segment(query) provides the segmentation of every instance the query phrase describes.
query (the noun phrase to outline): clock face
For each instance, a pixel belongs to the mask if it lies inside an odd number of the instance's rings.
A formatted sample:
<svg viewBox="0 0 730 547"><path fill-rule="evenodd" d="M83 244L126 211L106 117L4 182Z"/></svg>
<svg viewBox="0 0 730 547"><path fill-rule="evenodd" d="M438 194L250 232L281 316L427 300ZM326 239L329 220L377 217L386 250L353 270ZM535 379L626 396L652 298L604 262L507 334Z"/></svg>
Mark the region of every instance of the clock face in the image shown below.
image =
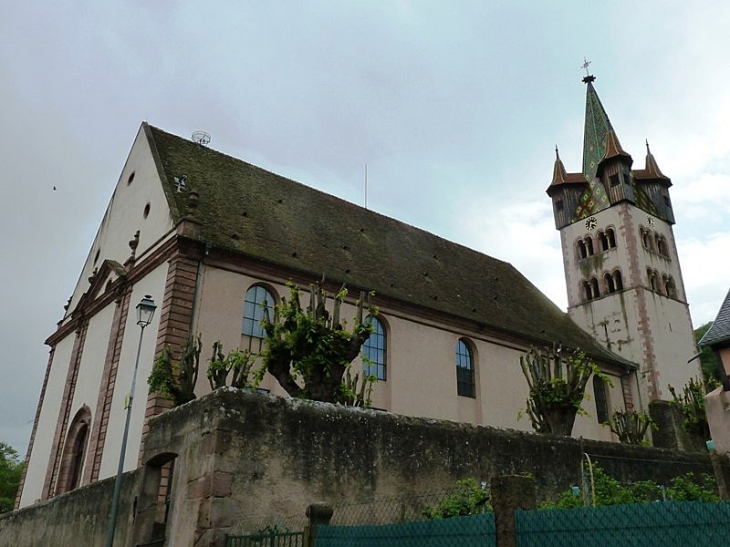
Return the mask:
<svg viewBox="0 0 730 547"><path fill-rule="evenodd" d="M654 220L651 216L647 216L647 222L650 227L653 227L654 225Z"/></svg>
<svg viewBox="0 0 730 547"><path fill-rule="evenodd" d="M586 229L590 230L594 230L596 228L597 224L597 220L596 218L592 216L592 217L588 218L585 223Z"/></svg>

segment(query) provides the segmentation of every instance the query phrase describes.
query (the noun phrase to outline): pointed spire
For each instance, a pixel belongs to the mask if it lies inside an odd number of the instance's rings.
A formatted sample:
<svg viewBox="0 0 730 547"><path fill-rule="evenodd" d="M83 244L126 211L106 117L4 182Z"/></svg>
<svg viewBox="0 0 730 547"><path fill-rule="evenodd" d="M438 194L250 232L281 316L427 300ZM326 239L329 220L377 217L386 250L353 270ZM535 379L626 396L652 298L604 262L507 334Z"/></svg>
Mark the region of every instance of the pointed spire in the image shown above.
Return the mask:
<svg viewBox="0 0 730 547"><path fill-rule="evenodd" d="M587 85L584 137L583 168L583 172L587 180L591 181L595 176L599 164L606 154L606 148L608 133L613 128L593 85L596 77L589 75L583 78L583 82Z"/></svg>
<svg viewBox="0 0 730 547"><path fill-rule="evenodd" d="M557 144L555 148L556 157L552 182L553 185L563 183L567 181L567 173L563 164L559 156L559 152Z"/></svg>
<svg viewBox="0 0 730 547"><path fill-rule="evenodd" d="M631 159L631 156L623 149L617 136L613 128L610 126L608 134L606 138L606 152L603 160L615 157L622 156Z"/></svg>
<svg viewBox="0 0 730 547"><path fill-rule="evenodd" d="M646 143L647 153L645 165L645 171L647 175L653 178L667 178L661 171L658 166L655 159L650 150L649 144L647 138Z"/></svg>

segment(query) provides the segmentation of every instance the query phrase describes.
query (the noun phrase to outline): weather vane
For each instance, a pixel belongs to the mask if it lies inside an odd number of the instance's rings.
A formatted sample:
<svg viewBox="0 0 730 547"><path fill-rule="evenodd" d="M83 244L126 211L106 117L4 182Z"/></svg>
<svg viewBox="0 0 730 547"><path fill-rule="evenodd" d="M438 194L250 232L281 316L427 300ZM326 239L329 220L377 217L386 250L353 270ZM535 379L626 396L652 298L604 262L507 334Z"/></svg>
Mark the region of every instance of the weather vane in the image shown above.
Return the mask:
<svg viewBox="0 0 730 547"><path fill-rule="evenodd" d="M581 66L586 72L586 76L590 76L590 74L588 68L591 63L592 62L588 61L587 60L584 56L584 62Z"/></svg>

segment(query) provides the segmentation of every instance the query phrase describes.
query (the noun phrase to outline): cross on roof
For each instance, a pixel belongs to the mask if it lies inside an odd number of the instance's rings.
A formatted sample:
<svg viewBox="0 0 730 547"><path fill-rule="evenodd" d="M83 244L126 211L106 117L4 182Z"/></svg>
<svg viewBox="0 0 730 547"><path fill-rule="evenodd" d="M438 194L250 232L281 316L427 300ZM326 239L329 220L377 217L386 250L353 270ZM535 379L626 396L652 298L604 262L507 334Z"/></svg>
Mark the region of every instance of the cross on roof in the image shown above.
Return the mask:
<svg viewBox="0 0 730 547"><path fill-rule="evenodd" d="M587 77L588 76L590 76L590 74L588 68L591 63L592 62L588 61L587 60L584 56L584 62L581 66L581 68L585 69Z"/></svg>

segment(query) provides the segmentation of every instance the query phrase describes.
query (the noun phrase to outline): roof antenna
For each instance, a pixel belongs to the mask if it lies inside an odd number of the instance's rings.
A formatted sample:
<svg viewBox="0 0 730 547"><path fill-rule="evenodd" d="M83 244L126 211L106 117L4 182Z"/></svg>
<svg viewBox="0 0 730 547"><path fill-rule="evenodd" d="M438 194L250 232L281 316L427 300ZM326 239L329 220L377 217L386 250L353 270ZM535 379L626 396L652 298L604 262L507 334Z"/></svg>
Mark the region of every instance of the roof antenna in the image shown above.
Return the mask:
<svg viewBox="0 0 730 547"><path fill-rule="evenodd" d="M364 190L364 206L366 210L368 207L367 203L368 181L368 172L367 163L365 163L365 169Z"/></svg>
<svg viewBox="0 0 730 547"><path fill-rule="evenodd" d="M207 146L211 139L211 135L204 131L196 131L192 133L192 141L198 144L203 146Z"/></svg>

